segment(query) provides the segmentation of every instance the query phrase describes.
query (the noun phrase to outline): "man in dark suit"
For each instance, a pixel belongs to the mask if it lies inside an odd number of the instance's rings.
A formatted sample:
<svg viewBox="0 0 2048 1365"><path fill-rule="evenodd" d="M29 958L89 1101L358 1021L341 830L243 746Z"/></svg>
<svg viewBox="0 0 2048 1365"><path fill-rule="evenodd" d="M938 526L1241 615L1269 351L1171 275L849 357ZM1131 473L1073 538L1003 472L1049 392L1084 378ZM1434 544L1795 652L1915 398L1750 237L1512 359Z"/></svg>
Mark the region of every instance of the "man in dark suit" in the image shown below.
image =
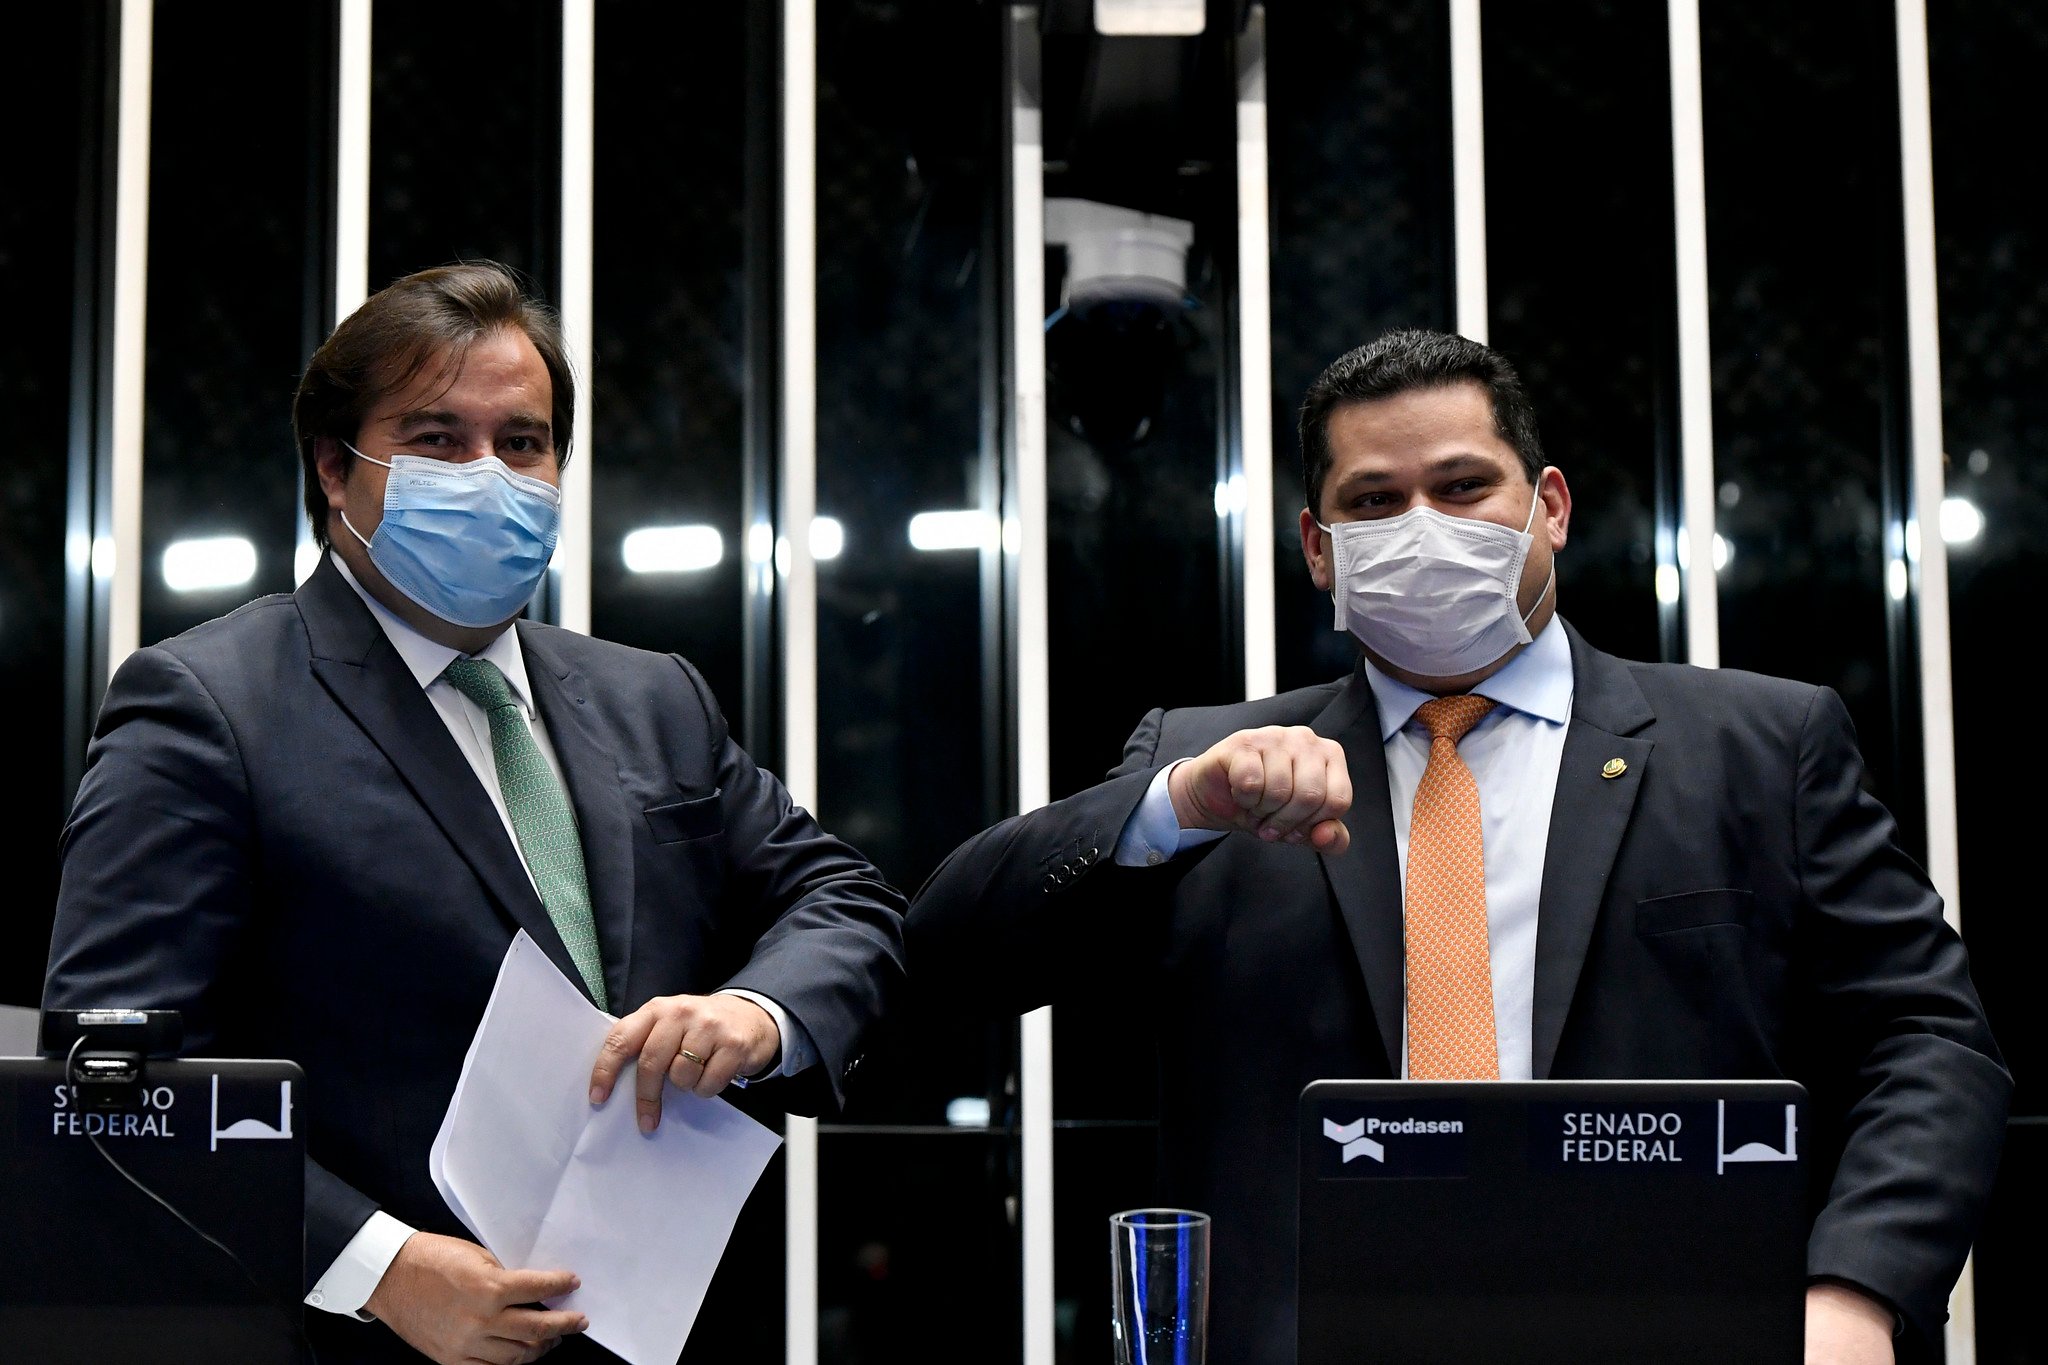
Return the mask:
<svg viewBox="0 0 2048 1365"><path fill-rule="evenodd" d="M269 597L129 658L111 681L63 846L63 877L45 999L52 1008L123 1003L181 1010L194 1051L293 1058L306 1068L308 1286L321 1360L531 1361L587 1322L527 1305L568 1292L575 1267L508 1270L468 1239L430 1182L427 1155L507 946L521 927L600 1006L623 1016L594 1063L592 1102L604 1102L628 1066L642 1128L656 1125L665 1081L709 1096L744 1075L767 1106L812 1112L832 1103L901 973L900 897L854 849L831 837L735 744L706 684L689 663L518 620L553 551L574 389L555 324L501 267L430 270L394 283L346 320L309 363L294 409L314 534L328 554L295 595Z"/></svg>
<svg viewBox="0 0 2048 1365"><path fill-rule="evenodd" d="M1887 1362L1935 1343L1997 1162L2010 1084L1938 898L1869 794L1845 707L1828 689L1729 671L1624 662L1594 649L1556 616L1555 553L1565 547L1572 503L1563 475L1544 464L1530 402L1500 355L1459 337L1400 331L1344 356L1310 388L1301 419L1307 501L1299 526L1308 567L1361 649L1358 670L1343 680L1245 704L1151 712L1107 782L978 835L950 858L915 900L905 931L913 981L1032 1006L1144 982L1160 1066L1162 1198L1213 1213L1213 1358L1276 1365L1295 1357L1295 1128L1299 1090L1313 1078L1794 1078L1809 1088L1816 1133L1807 1321L1808 1361ZM1120 1036L1101 1043L1115 1057L1140 1055L1144 1041Z"/></svg>

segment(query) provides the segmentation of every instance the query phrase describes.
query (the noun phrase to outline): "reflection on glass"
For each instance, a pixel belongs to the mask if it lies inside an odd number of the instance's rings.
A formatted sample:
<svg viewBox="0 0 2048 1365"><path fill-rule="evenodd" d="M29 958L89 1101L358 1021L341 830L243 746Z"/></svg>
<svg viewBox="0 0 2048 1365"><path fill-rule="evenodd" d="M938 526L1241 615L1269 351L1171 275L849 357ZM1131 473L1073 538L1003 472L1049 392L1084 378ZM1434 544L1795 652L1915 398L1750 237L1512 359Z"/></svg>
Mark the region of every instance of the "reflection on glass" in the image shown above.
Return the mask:
<svg viewBox="0 0 2048 1365"><path fill-rule="evenodd" d="M242 536L223 536L175 541L165 548L162 559L163 584L176 593L193 593L243 587L256 576L257 552L251 541Z"/></svg>
<svg viewBox="0 0 2048 1365"><path fill-rule="evenodd" d="M1161 87L1108 117L1083 92L1133 58L1090 36L1047 34L1042 45L1049 243L1046 299L1048 651L1051 791L1057 797L1097 784L1120 761L1129 733L1153 707L1222 703L1242 697L1241 610L1234 551L1224 557L1231 526L1215 516L1215 487L1225 468L1223 405L1229 373L1226 271L1235 258L1236 189L1229 117L1227 80L1153 76ZM1067 1003L1054 1015L1054 1113L1057 1119L1146 1118L1157 1108L1154 1088L1127 1068L1102 1064L1099 1040L1123 1036L1128 1020L1112 1000ZM1230 44L1213 34L1180 50L1179 71L1199 74L1226 64ZM1110 243L1127 241L1132 253L1121 260Z"/></svg>
<svg viewBox="0 0 2048 1365"><path fill-rule="evenodd" d="M810 530L813 553L832 548L818 571L819 808L828 826L863 850L895 884L914 889L958 843L1000 818L1004 796L995 779L1003 733L990 719L1003 692L1000 656L988 647L994 623L983 612L993 519L982 490L994 486L983 399L995 370L995 271L989 244L995 206L1001 60L995 6L825 4L818 12L817 504L823 516ZM899 1018L865 1065L849 1122L946 1126L949 1102L966 1095L997 1099L1015 1025ZM1007 1273L996 1293L1015 1295Z"/></svg>
<svg viewBox="0 0 2048 1365"><path fill-rule="evenodd" d="M1105 1337L1112 1317L1108 1257L1102 1232L1111 1214L1172 1198L1171 1193L1158 1188L1155 1168L1156 1128L1148 1123L1111 1123L1078 1121L1055 1132L1054 1238L1055 1242L1056 1358L1060 1365L1092 1365L1110 1358Z"/></svg>
<svg viewBox="0 0 2048 1365"><path fill-rule="evenodd" d="M1660 476L1675 478L1675 340L1668 67L1663 9L1624 0L1575 0L1541 7L1494 0L1483 13L1490 341L1516 365L1537 409L1547 460L1563 470L1575 498L1570 540L1559 567L1560 611L1597 646L1628 658L1659 658L1654 512Z"/></svg>
<svg viewBox="0 0 2048 1365"><path fill-rule="evenodd" d="M592 630L602 638L653 650L679 652L703 673L737 735L750 733L743 683L743 491L745 476L748 156L763 132L748 125L745 79L751 37L742 6L685 7L636 0L597 7L594 202L594 371L586 385L592 406Z"/></svg>
<svg viewBox="0 0 2048 1365"><path fill-rule="evenodd" d="M142 528L141 639L146 645L197 625L263 593L290 591L299 519L298 459L288 420L294 380L306 358L309 289L324 251L322 221L308 216L309 187L322 170L313 153L315 128L326 127L307 101L287 97L265 117L250 118L247 74L253 59L287 91L323 88L325 58L318 13L305 7L265 6L237 19L235 44L220 42L220 17L201 6L165 6L156 17L152 104ZM236 155L221 155L221 129L236 128Z"/></svg>
<svg viewBox="0 0 2048 1365"><path fill-rule="evenodd" d="M412 271L462 260L493 259L523 271L545 295L555 288L559 147L560 0L501 0L487 9L452 4L398 4L377 7L372 32L370 287L373 291Z"/></svg>
<svg viewBox="0 0 2048 1365"><path fill-rule="evenodd" d="M1896 304L1902 280L1896 81L1889 14L1844 0L1788 7L1761 0L1713 0L1701 6L1716 479L1722 480L1717 526L1737 552L1720 575L1721 663L1833 686L1850 706L1878 796L1898 815L1908 848L1922 844L1916 705L1906 705L1917 674L1909 636L1891 634L1904 624L1903 524L1887 486L1900 475L1903 358Z"/></svg>
<svg viewBox="0 0 2048 1365"><path fill-rule="evenodd" d="M1326 364L1392 327L1447 327L1451 323L1448 9L1436 0L1393 0L1368 6L1272 7L1267 27L1271 242L1277 673L1281 691L1326 682L1351 670L1356 656L1348 636L1331 628L1330 602L1310 582L1298 535L1298 514L1305 504L1295 417L1304 392Z"/></svg>
<svg viewBox="0 0 2048 1365"><path fill-rule="evenodd" d="M629 572L639 574L696 572L716 567L724 559L724 540L717 527L706 525L644 527L627 533L621 544L621 561Z"/></svg>
<svg viewBox="0 0 2048 1365"><path fill-rule="evenodd" d="M1018 1235L1006 1211L1005 1196L1014 1186L1015 1143L1008 1135L943 1131L909 1137L826 1132L819 1141L819 1182L827 1196L819 1229L819 1353L828 1365L886 1365L915 1360L958 1360L999 1365L1020 1359L1022 1326L1018 1284Z"/></svg>
<svg viewBox="0 0 2048 1365"><path fill-rule="evenodd" d="M65 694L65 630L67 558L83 569L91 551L83 533L73 548L66 545L74 307L74 252L94 246L85 226L73 221L84 165L82 115L89 92L96 96L99 72L84 63L91 6L61 6L41 15L35 59L18 61L0 93L0 115L18 134L9 147L9 193L0 196L0 297L8 301L9 325L0 331L0 408L10 416L10 457L0 464L0 708L8 716L39 718L12 735L16 775L15 814L0 845L15 872L13 924L17 951L0 954L0 1005L32 1005L39 1000L56 879L55 841L70 797L66 775L66 707L84 703Z"/></svg>
<svg viewBox="0 0 2048 1365"><path fill-rule="evenodd" d="M2048 23L2036 8L1934 0L1928 6L1943 419L1948 478L1939 527L1948 546L1961 911L1973 974L2017 1085L2014 1110L2028 1121L2013 1126L1976 1253L1978 1360L1986 1365L2019 1365L2038 1351L2039 1333L2031 1311L2039 1253L2037 1211L2048 1196L2048 1016L2039 1008L2038 964L2048 952L2048 926L2027 908L2037 896L2035 803L2010 799L2015 775L2039 772L2048 760L2048 741L2038 726L2011 723L2016 658L2026 656L2048 574L2048 451L2048 340L2037 323L2048 306L2048 224L2030 195L2013 194L2010 162L2001 152L2013 129L2038 123L2038 77L2048 62Z"/></svg>

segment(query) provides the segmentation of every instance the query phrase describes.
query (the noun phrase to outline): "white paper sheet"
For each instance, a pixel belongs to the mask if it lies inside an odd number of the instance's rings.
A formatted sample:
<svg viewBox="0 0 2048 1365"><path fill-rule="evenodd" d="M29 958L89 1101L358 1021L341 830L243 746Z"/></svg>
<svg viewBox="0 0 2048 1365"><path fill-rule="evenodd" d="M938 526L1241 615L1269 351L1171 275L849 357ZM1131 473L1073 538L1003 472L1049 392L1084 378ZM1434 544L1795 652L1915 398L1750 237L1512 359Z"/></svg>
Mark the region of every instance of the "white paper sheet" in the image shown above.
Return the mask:
<svg viewBox="0 0 2048 1365"><path fill-rule="evenodd" d="M590 1321L588 1335L633 1365L675 1365L742 1207L781 1138L721 1099L704 1100L668 1085L660 1127L651 1135L638 1131L630 1069L601 1108L588 1103L589 1072L614 1019L589 1003L523 930L509 949L430 1155L430 1172L450 1209L509 1268L566 1269L580 1276L581 1288L550 1306L582 1312Z"/></svg>

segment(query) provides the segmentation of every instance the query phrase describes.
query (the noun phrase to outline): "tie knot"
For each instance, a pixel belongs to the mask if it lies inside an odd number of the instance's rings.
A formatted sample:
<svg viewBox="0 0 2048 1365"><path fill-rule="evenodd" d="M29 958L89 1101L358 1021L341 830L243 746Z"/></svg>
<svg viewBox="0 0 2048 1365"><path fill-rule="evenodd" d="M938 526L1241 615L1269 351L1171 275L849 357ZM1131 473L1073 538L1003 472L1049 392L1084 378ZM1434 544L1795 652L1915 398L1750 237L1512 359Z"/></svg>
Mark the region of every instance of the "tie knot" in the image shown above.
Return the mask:
<svg viewBox="0 0 2048 1365"><path fill-rule="evenodd" d="M487 711L516 703L510 685L498 666L483 658L460 657L450 662L442 675L456 690Z"/></svg>
<svg viewBox="0 0 2048 1365"><path fill-rule="evenodd" d="M1434 739L1448 739L1454 746L1497 704L1493 699L1481 696L1466 694L1436 698L1418 707L1416 715Z"/></svg>

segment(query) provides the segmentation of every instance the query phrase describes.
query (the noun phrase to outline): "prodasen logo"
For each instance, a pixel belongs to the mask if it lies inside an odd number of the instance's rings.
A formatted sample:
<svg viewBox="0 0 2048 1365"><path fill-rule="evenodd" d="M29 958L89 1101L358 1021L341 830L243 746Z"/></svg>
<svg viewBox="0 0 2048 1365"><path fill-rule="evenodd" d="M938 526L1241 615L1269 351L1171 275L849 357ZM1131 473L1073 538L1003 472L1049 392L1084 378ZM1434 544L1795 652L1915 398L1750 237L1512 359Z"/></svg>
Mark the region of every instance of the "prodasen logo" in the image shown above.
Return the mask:
<svg viewBox="0 0 2048 1365"><path fill-rule="evenodd" d="M1384 1165L1386 1157L1384 1145L1370 1135L1418 1135L1463 1134L1463 1120L1438 1120L1407 1117L1396 1119L1369 1117L1341 1125L1328 1118L1323 1119L1324 1135L1341 1146L1345 1164L1359 1156L1366 1156Z"/></svg>
<svg viewBox="0 0 2048 1365"><path fill-rule="evenodd" d="M1363 1136L1367 1120L1360 1119L1346 1125L1340 1125L1325 1117L1323 1121L1324 1135L1342 1146L1342 1160L1347 1164L1357 1157L1366 1156L1384 1165L1385 1153L1383 1144Z"/></svg>

